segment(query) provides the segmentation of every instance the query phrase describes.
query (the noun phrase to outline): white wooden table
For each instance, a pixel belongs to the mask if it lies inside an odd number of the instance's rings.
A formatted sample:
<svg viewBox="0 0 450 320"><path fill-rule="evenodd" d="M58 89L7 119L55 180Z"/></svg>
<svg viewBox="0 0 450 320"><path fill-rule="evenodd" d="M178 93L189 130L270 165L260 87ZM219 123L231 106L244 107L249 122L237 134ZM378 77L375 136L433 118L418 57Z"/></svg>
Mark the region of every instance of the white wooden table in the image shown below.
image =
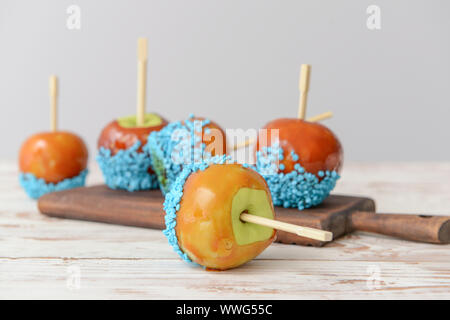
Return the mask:
<svg viewBox="0 0 450 320"><path fill-rule="evenodd" d="M321 248L274 244L256 259L242 267L224 272L209 272L187 265L175 254L160 231L95 223L49 218L38 213L35 201L29 200L18 184L16 163L3 161L0 166L0 298L85 298L206 299L291 299L318 298L333 299L356 298L376 299L399 298L450 298L450 245L438 245L414 243L366 233L355 233ZM335 193L357 194L372 197L377 201L379 212L450 214L450 163L352 163L346 165ZM101 182L101 177L96 165L92 164L88 184Z"/></svg>

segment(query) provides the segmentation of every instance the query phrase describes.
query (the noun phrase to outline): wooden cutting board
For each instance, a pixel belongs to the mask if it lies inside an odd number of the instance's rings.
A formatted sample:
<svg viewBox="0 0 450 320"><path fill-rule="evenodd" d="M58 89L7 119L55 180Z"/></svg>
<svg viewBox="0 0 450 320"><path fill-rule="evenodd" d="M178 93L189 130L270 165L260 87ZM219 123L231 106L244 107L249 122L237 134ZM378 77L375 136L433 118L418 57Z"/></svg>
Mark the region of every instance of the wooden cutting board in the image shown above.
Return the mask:
<svg viewBox="0 0 450 320"><path fill-rule="evenodd" d="M331 195L319 206L301 211L294 209L275 207L276 219L289 223L331 231L335 239L354 230L360 230L384 234L410 240L434 243L450 243L450 217L396 214L381 214L375 213L375 202L368 198L337 195ZM120 190L112 190L103 185L79 188L46 194L39 199L38 204L40 212L48 216L62 218L84 220L156 229L164 229L163 196L159 190L132 192ZM276 241L281 243L314 246L321 246L326 243L283 232L278 230Z"/></svg>

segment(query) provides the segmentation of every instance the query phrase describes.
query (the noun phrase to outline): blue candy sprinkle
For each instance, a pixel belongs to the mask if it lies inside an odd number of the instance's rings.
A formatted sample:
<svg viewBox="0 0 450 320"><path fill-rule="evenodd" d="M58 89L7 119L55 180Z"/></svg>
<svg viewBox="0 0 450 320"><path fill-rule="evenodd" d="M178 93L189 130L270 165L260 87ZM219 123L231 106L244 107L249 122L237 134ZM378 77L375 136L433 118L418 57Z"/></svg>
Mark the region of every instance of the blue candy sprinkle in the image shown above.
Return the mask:
<svg viewBox="0 0 450 320"><path fill-rule="evenodd" d="M291 156L293 161L295 162L299 160L299 156L292 150L291 151Z"/></svg>
<svg viewBox="0 0 450 320"><path fill-rule="evenodd" d="M197 163L201 163L203 160L211 158L211 154L205 150L206 144L201 142L201 136L195 132L201 132L203 127L211 122L207 119L193 123L194 114L191 114L188 119L184 121L184 124L179 121L170 123L159 131L152 132L149 136L147 144L142 148L151 156L153 168L156 173L161 191L166 195L169 191L172 184L180 174L186 164ZM201 124L200 127L197 123Z"/></svg>
<svg viewBox="0 0 450 320"><path fill-rule="evenodd" d="M319 171L318 175L321 179L319 180L314 174L306 172L300 164L296 163L294 166L294 170L288 173L279 172L279 170L284 170L284 165L280 164L278 169L276 164L284 159L284 151L278 144L274 144L270 147L266 147L256 153L256 165L252 167L264 177L268 185L271 193L274 206L292 207L296 207L301 210L320 204L329 194L335 186L337 181L340 177L336 171L328 172ZM298 161L298 156L292 150L291 155L294 161Z"/></svg>
<svg viewBox="0 0 450 320"><path fill-rule="evenodd" d="M192 163L186 164L181 172L172 184L170 191L166 194L163 206L166 213L165 218L165 223L166 227L163 231L163 233L166 237L176 253L185 261L196 264L189 258L187 254L183 252L179 246L175 228L176 226L176 214L180 208L180 202L182 198L184 185L189 175L200 170L204 170L213 164L223 164L230 160L230 156L215 156L207 159L200 163Z"/></svg>
<svg viewBox="0 0 450 320"><path fill-rule="evenodd" d="M24 188L29 197L36 199L40 198L44 194L56 191L60 191L84 186L86 177L88 173L88 169L85 169L77 176L70 178L65 179L55 184L53 183L46 183L44 179L40 179L36 178L33 174L29 173L20 173L19 177L19 181L20 185Z"/></svg>
<svg viewBox="0 0 450 320"><path fill-rule="evenodd" d="M96 159L101 169L107 186L112 189L123 189L132 192L132 191L156 189L158 188L158 180L156 174L150 174L148 171L152 164L149 154L144 150L141 152L137 152L142 142L138 141L131 147L124 150L119 150L113 157L110 150L101 147L97 156Z"/></svg>

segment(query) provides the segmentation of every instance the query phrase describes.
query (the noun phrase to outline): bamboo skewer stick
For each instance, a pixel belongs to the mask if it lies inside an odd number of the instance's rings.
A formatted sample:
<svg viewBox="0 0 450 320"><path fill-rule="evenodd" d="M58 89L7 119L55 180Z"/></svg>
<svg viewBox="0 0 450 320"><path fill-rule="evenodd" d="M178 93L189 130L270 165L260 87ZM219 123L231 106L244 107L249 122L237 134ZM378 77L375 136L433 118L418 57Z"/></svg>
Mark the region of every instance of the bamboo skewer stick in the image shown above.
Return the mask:
<svg viewBox="0 0 450 320"><path fill-rule="evenodd" d="M334 114L330 111L308 118L307 121L312 122L316 122L324 120L332 117L333 115ZM246 147L254 143L256 141L253 139L249 139L241 143L239 143L231 147L232 150L235 150Z"/></svg>
<svg viewBox="0 0 450 320"><path fill-rule="evenodd" d="M309 88L310 74L311 70L311 66L306 64L302 64L301 67L299 83L299 89L300 93L299 102L298 119L305 119L306 112L307 98Z"/></svg>
<svg viewBox="0 0 450 320"><path fill-rule="evenodd" d="M233 145L231 148L233 151L243 148L247 147L255 142L255 139L250 138L245 141L244 142Z"/></svg>
<svg viewBox="0 0 450 320"><path fill-rule="evenodd" d="M138 38L138 64L137 87L137 126L140 127L144 126L145 111L146 99L146 93L147 59L147 38Z"/></svg>
<svg viewBox="0 0 450 320"><path fill-rule="evenodd" d="M50 108L50 127L52 132L58 131L57 130L57 107L58 87L58 83L57 78L55 75L51 75L49 79L49 86Z"/></svg>
<svg viewBox="0 0 450 320"><path fill-rule="evenodd" d="M283 231L296 234L296 235L313 239L321 241L331 241L333 237L332 232L306 227L304 227L275 220L262 217L246 213L242 213L239 218L243 221L260 225Z"/></svg>
<svg viewBox="0 0 450 320"><path fill-rule="evenodd" d="M332 117L333 115L334 114L330 111L323 113L315 116L313 117L308 118L307 121L312 122L316 122L324 120Z"/></svg>

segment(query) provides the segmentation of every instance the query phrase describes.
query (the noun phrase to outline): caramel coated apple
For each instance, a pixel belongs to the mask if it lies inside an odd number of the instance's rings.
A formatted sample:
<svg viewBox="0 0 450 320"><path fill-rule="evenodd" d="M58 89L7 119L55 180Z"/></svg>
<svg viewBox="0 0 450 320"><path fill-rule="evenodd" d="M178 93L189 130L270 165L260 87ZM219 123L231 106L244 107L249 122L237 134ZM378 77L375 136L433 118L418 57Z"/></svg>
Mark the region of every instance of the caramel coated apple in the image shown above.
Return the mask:
<svg viewBox="0 0 450 320"><path fill-rule="evenodd" d="M343 156L343 152L342 147L338 139L331 130L321 124L294 118L284 118L274 120L265 125L262 129L267 129L267 139L258 138L256 150L260 151L265 147L271 147L275 141L271 141L271 135L270 130L275 129L279 129L279 140L280 146L284 151L284 158L280 163L284 165L284 169L280 172L289 172L293 170L296 163L299 163L306 171L317 175L318 171L335 171L339 172L342 164ZM299 157L296 159L292 152Z"/></svg>
<svg viewBox="0 0 450 320"><path fill-rule="evenodd" d="M35 134L25 141L21 147L19 155L19 165L21 173L32 173L37 179L42 178L48 183L57 183L67 178L71 178L76 176L87 167L88 151L86 146L82 139L76 135L72 133L64 131L57 131L55 132L47 132Z"/></svg>
<svg viewBox="0 0 450 320"><path fill-rule="evenodd" d="M274 219L274 212L270 192L264 179L256 171L244 167L238 164L216 164L209 167L205 170L192 173L185 182L180 207L176 215L176 225L175 230L181 250L187 254L191 260L210 269L224 270L236 267L245 263L254 258L273 242L275 237L275 230L254 224L241 221L240 214L244 212Z"/></svg>
<svg viewBox="0 0 450 320"><path fill-rule="evenodd" d="M109 123L102 131L98 140L98 148L102 147L111 150L111 154L114 155L120 150L127 149L134 145L138 141L142 142L139 150L147 143L148 135L154 131L158 131L168 124L166 120L158 115L154 114L146 114L145 119L144 126L139 128L136 124L136 117L134 116L126 117L115 120Z"/></svg>
<svg viewBox="0 0 450 320"><path fill-rule="evenodd" d="M213 121L209 121L209 123L203 126L201 134L201 142L205 143L206 146L205 151L210 152L212 156L218 155L222 155L226 154L227 149L226 140L226 136L225 132L218 124ZM191 121L203 121L206 119L202 117L194 117ZM200 136L200 133L194 132L199 136Z"/></svg>

